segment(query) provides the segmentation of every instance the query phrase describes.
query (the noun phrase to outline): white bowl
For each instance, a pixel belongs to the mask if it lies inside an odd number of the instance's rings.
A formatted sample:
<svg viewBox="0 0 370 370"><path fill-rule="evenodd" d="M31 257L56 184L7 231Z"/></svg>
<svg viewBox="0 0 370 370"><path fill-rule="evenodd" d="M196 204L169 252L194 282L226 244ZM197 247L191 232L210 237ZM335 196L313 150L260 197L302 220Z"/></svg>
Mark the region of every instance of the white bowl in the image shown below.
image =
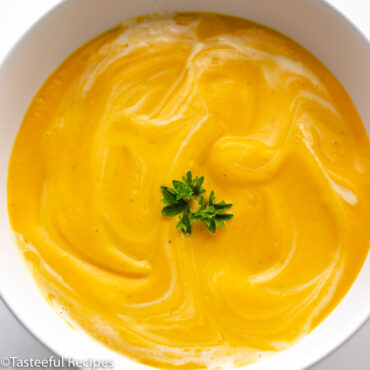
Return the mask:
<svg viewBox="0 0 370 370"><path fill-rule="evenodd" d="M10 237L6 198L7 167L12 146L22 118L32 98L48 75L75 49L93 37L126 19L139 15L161 11L214 11L244 17L270 26L290 36L317 56L336 75L352 98L370 133L370 46L367 40L343 17L325 3L318 0L295 1L290 0L98 0L67 0L52 10L24 35L0 67L0 235L1 239L0 254L0 292L8 306L30 332L54 352L66 358L87 359L112 359L117 369L143 369L148 367L133 362L98 343L82 332L70 328L42 298ZM370 315L370 258L368 258L350 291L329 317L309 335L293 347L270 358L249 366L247 370L297 370L306 368L322 358L342 343L362 325Z"/></svg>

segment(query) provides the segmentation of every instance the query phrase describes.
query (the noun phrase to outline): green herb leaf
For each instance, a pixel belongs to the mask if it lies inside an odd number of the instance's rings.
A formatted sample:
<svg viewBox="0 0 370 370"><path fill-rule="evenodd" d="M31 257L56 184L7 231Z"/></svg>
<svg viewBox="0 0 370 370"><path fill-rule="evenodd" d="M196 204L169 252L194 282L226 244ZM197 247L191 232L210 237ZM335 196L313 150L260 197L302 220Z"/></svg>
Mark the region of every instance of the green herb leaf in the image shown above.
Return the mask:
<svg viewBox="0 0 370 370"><path fill-rule="evenodd" d="M176 193L171 189L162 186L161 189L161 190L163 197L162 202L169 205L177 203L176 202Z"/></svg>
<svg viewBox="0 0 370 370"><path fill-rule="evenodd" d="M217 232L216 231L216 223L214 219L212 218L208 218L206 221L206 225L209 230L213 233Z"/></svg>
<svg viewBox="0 0 370 370"><path fill-rule="evenodd" d="M214 200L215 200L214 191L211 191L210 195L209 196L209 203L211 206Z"/></svg>
<svg viewBox="0 0 370 370"><path fill-rule="evenodd" d="M209 231L215 234L217 226L225 227L225 221L231 220L234 215L227 213L223 213L233 205L224 201L214 203L216 198L213 190L210 194L207 203L203 195L207 191L203 188L204 176L193 178L191 171L187 171L186 176L182 177L183 182L176 180L172 181L173 188L162 186L161 190L163 197L162 202L167 205L162 209L162 214L169 217L178 215L179 221L175 227L187 234L191 234L193 222L199 221L205 224ZM195 201L198 203L198 208L195 212L190 209L190 203Z"/></svg>
<svg viewBox="0 0 370 370"><path fill-rule="evenodd" d="M184 233L189 234L191 233L191 222L189 218L189 213L188 211L184 211L184 214L181 216L179 216L179 221L177 225L176 224L176 228L180 228Z"/></svg>
<svg viewBox="0 0 370 370"><path fill-rule="evenodd" d="M181 204L169 205L167 206L162 209L162 213L163 215L171 217L171 216L175 216L183 212L186 207L186 203L185 205L180 203Z"/></svg>
<svg viewBox="0 0 370 370"><path fill-rule="evenodd" d="M217 214L215 217L216 220L231 220L233 218L233 214Z"/></svg>
<svg viewBox="0 0 370 370"><path fill-rule="evenodd" d="M226 203L223 201L220 202L213 205L215 209L220 210L224 210L228 209L232 207L232 204L230 203Z"/></svg>

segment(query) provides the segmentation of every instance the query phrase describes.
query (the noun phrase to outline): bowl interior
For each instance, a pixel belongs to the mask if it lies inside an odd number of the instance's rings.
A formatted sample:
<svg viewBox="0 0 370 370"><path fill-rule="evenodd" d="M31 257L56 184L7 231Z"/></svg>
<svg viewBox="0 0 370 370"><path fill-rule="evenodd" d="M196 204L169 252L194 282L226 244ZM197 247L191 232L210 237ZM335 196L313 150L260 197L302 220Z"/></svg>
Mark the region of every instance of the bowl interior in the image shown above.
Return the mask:
<svg viewBox="0 0 370 370"><path fill-rule="evenodd" d="M134 363L102 346L80 330L69 327L42 298L10 238L6 199L7 168L12 145L22 118L32 98L45 79L73 50L96 35L128 18L143 14L165 11L212 11L244 17L267 25L280 31L293 38L312 52L336 75L352 98L365 124L368 133L370 133L370 107L368 100L370 93L370 45L353 26L324 2L317 0L298 1L284 0L134 0L67 0L50 12L23 37L0 67L0 234L2 242L0 248L0 291L8 306L32 333L51 349L61 356L82 359L112 359L118 369L128 368L133 369L147 368L146 366ZM296 345L271 358L249 366L250 370L282 369L287 370L303 369L317 361L344 341L367 319L370 313L370 258L368 258L351 290L330 316L309 335Z"/></svg>

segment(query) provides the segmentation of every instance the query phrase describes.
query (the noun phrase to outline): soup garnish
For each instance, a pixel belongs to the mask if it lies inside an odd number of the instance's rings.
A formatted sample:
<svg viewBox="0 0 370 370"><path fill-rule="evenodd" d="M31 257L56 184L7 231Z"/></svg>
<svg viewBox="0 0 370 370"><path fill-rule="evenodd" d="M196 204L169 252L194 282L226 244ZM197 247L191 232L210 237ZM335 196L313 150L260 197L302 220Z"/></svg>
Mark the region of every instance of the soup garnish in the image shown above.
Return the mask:
<svg viewBox="0 0 370 370"><path fill-rule="evenodd" d="M187 234L191 234L192 228L191 226L194 222L199 221L205 224L209 231L215 234L217 226L225 227L225 221L231 220L233 214L225 213L233 204L222 201L215 203L216 198L212 190L207 202L202 194L206 192L202 185L204 181L204 176L200 177L196 176L193 180L191 171L187 171L186 176L181 177L184 181L172 180L173 188L166 187L162 186L161 189L163 196L162 202L167 205L162 210L162 214L170 217L178 215L179 221L176 227L180 229ZM197 208L193 207L196 203Z"/></svg>

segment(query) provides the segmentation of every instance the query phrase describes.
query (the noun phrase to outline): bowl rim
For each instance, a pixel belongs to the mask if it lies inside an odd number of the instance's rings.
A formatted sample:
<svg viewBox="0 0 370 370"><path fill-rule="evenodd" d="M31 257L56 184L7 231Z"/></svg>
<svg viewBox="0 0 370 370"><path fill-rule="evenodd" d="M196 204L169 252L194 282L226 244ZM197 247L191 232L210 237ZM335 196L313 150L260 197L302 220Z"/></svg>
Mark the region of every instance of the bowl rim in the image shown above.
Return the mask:
<svg viewBox="0 0 370 370"><path fill-rule="evenodd" d="M59 0L28 26L24 30L12 45L6 52L0 60L0 73L8 61L24 41L28 34L29 34L38 27L54 12L69 6L74 0ZM326 8L331 14L348 27L348 29L354 31L357 37L361 39L367 46L370 50L370 33L368 37L354 21L350 19L346 13L342 11L327 0L309 0ZM307 362L303 367L297 368L297 370L308 370L330 356L334 354L338 351L357 334L370 319L370 306L367 317L361 319L353 329L349 335L345 336L330 350L320 357ZM54 355L60 358L66 358L58 351L51 347L44 341L38 337L37 333L33 331L25 321L20 318L12 304L8 302L2 291L2 286L0 283L0 300L15 319L35 340L47 349ZM240 369L247 369L249 365L240 367ZM367 257L370 258L370 250ZM76 369L82 369L80 366ZM245 19L249 18L241 17Z"/></svg>

